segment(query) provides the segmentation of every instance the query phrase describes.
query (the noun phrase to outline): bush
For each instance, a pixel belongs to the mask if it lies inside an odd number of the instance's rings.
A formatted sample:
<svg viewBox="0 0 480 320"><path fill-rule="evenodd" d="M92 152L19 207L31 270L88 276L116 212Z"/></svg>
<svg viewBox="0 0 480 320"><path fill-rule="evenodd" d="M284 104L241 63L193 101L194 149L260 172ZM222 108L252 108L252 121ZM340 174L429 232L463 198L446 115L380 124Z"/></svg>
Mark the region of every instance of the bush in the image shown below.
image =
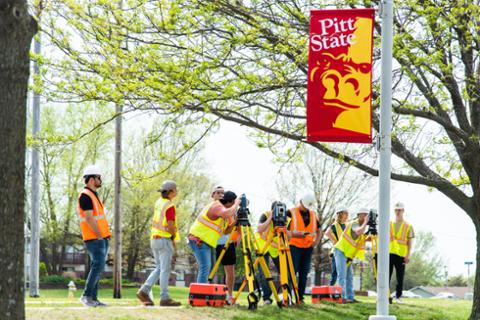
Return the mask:
<svg viewBox="0 0 480 320"><path fill-rule="evenodd" d="M51 275L49 276L45 276L40 279L41 284L42 283L61 284L68 284L71 279L63 277L64 276L58 275Z"/></svg>
<svg viewBox="0 0 480 320"><path fill-rule="evenodd" d="M47 276L48 276L46 265L44 262L40 262L39 267L39 277L41 278Z"/></svg>

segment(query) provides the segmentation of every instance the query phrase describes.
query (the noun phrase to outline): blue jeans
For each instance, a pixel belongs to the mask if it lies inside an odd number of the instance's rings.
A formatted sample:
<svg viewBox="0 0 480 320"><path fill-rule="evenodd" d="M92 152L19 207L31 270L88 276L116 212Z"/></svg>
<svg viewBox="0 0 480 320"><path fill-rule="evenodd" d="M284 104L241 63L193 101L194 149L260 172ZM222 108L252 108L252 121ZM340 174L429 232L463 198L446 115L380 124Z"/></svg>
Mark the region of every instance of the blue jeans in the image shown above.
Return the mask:
<svg viewBox="0 0 480 320"><path fill-rule="evenodd" d="M258 265L258 275L262 290L262 297L264 301L270 299L271 299L272 291L266 279L265 278L264 274L260 265ZM268 267L270 258L272 259L276 268L277 272L279 272L279 259L278 257L274 258L271 258L270 254L267 252L264 256L265 261Z"/></svg>
<svg viewBox="0 0 480 320"><path fill-rule="evenodd" d="M201 245L199 248L193 240L189 240L189 246L193 251L199 268L197 278L197 283L208 283L208 276L213 265L215 261L215 249L211 247L202 241Z"/></svg>
<svg viewBox="0 0 480 320"><path fill-rule="evenodd" d="M353 281L353 270L351 264L347 269L347 259L342 251L335 249L334 251L334 255L336 263L336 267L338 276L338 280L339 284L342 288L342 298L345 300L354 300Z"/></svg>
<svg viewBox="0 0 480 320"><path fill-rule="evenodd" d="M337 271L336 266L335 257L333 254L331 257L331 268L332 272L331 273L330 286L334 286L337 280Z"/></svg>
<svg viewBox="0 0 480 320"><path fill-rule="evenodd" d="M290 246L290 249L294 267L295 274L298 274L298 291L300 300L304 301L303 300L304 295L306 287L307 277L311 267L311 258L313 250L313 247L307 248L299 248L294 246Z"/></svg>
<svg viewBox="0 0 480 320"><path fill-rule="evenodd" d="M152 271L142 287L141 290L148 294L153 286L158 280L160 277L161 300L165 300L169 299L168 288L169 279L171 268L171 262L174 251L173 243L171 239L167 238L162 238L158 239L151 239L151 247L155 262L155 269Z"/></svg>
<svg viewBox="0 0 480 320"><path fill-rule="evenodd" d="M98 287L101 274L104 271L108 249L109 239L103 239L101 240L92 240L84 242L86 248L91 260L90 269L85 285L83 296L89 297L93 299L93 300L97 300Z"/></svg>

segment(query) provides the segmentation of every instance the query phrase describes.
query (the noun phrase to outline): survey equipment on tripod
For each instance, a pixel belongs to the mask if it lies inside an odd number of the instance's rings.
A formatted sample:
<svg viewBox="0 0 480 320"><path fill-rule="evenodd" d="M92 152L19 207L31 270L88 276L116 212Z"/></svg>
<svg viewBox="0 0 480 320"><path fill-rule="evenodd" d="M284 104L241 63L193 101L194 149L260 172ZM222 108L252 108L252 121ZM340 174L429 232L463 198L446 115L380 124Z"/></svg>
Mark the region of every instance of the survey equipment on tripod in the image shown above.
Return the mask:
<svg viewBox="0 0 480 320"><path fill-rule="evenodd" d="M370 209L369 214L369 219L367 224L369 228L368 229L367 234L372 235L376 235L378 234L377 227L377 221L378 215L377 210L373 209Z"/></svg>
<svg viewBox="0 0 480 320"><path fill-rule="evenodd" d="M289 298L294 296L296 305L300 303L297 283L292 260L286 228L286 215L287 211L285 205L279 201L272 204L272 217L273 231L268 234L263 248L256 246L256 257L254 264L255 269L259 264L271 289L277 303L279 307L289 306L294 298ZM278 250L280 284L280 288L277 292L264 257L271 245L276 246ZM237 294L234 298L234 302L238 297L247 283L247 277L240 287ZM279 298L278 291L282 291L282 299Z"/></svg>
<svg viewBox="0 0 480 320"><path fill-rule="evenodd" d="M248 201L244 193L240 198L240 205L236 214L236 225L234 231L239 232L241 239L245 273L245 280L248 284L248 290L249 292L247 297L248 305L248 309L253 310L257 309L259 299L257 293L256 295L255 290L260 291L258 282L255 278L255 270L252 257L252 252L257 246L256 242L248 217L250 213L248 207ZM209 283L212 283L214 276L217 271L221 261L232 240L233 231L228 238L218 258L209 275L208 279ZM231 301L233 305L238 297L238 296ZM265 272L269 272L267 268Z"/></svg>
<svg viewBox="0 0 480 320"><path fill-rule="evenodd" d="M275 201L272 210L272 219L274 227L282 227L286 226L287 218L287 209L285 203Z"/></svg>
<svg viewBox="0 0 480 320"><path fill-rule="evenodd" d="M248 218L248 217L250 213L248 207L248 199L247 199L245 194L242 194L240 198L240 205L238 209L236 214L237 218L237 224L239 225L243 225L245 226L250 225Z"/></svg>

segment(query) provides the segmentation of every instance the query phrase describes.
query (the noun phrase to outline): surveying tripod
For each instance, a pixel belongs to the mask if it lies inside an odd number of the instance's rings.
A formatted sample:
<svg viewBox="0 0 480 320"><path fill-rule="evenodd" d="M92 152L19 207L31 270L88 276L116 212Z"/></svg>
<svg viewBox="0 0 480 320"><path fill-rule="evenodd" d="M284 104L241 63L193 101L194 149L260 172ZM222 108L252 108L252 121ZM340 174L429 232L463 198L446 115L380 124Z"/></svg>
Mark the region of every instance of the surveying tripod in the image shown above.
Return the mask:
<svg viewBox="0 0 480 320"><path fill-rule="evenodd" d="M249 292L247 299L249 304L248 309L255 310L258 304L259 298L255 293L255 288L259 289L259 285L254 275L255 269L252 260L252 248L256 250L257 245L248 217L239 216L234 231L231 232L218 258L209 275L208 280L212 284L213 278L228 247L232 240L232 236L235 231L239 232L241 237L243 257L244 258L245 276L244 284L247 281ZM265 262L263 260L262 269L267 276L271 279L271 275ZM232 304L234 304L245 285L243 285L236 297L232 300ZM273 284L273 280L271 280L271 288L275 289ZM274 290L276 298L278 302L278 295Z"/></svg>
<svg viewBox="0 0 480 320"><path fill-rule="evenodd" d="M287 235L285 226L274 227L274 233L268 237L265 245L261 251L256 248L257 257L254 263L254 269L260 264L262 270L276 300L278 307L289 306L289 293L290 295L289 277L290 277L295 297L295 303L300 305L300 300L298 292L298 287L295 274ZM273 283L273 280L266 264L264 257L275 236L277 236L277 243L279 255L280 275L280 283L282 291L282 301L280 301L277 291ZM237 299L245 286L247 279L245 279L239 289L233 301ZM266 269L268 273L265 272Z"/></svg>

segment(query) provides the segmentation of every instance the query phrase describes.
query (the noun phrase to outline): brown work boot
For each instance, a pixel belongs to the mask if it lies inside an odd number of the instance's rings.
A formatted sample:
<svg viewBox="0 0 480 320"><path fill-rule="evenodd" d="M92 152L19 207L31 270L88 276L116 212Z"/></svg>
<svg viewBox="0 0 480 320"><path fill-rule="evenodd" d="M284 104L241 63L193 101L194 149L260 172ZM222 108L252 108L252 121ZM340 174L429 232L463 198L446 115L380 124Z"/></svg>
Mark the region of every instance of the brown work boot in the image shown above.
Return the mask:
<svg viewBox="0 0 480 320"><path fill-rule="evenodd" d="M149 295L140 289L140 290L137 291L136 295L139 300L146 306L153 306L154 304L154 303L151 299Z"/></svg>
<svg viewBox="0 0 480 320"><path fill-rule="evenodd" d="M170 298L166 299L160 300L160 306L180 306L181 304L181 303L174 300Z"/></svg>

